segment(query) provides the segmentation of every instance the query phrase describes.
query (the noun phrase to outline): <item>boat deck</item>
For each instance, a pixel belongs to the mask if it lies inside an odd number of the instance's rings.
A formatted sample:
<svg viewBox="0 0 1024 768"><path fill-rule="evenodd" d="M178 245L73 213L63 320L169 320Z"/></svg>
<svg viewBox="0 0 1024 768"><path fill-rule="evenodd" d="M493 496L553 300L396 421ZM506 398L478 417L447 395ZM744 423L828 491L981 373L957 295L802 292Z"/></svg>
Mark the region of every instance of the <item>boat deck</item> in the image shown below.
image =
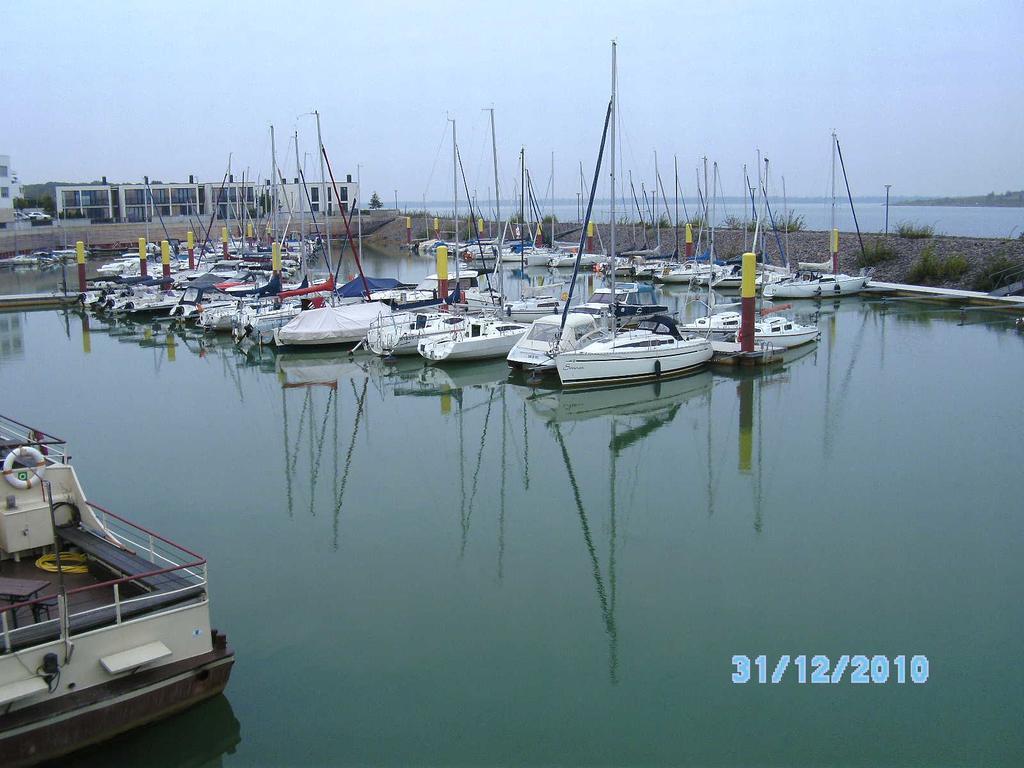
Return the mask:
<svg viewBox="0 0 1024 768"><path fill-rule="evenodd" d="M9 559L0 561L0 577L4 578L48 581L51 585L38 593L38 597L43 598L56 595L59 587L58 575L36 567L35 562L36 558L27 558L20 561ZM77 612L108 605L113 602L113 587L91 589L69 595L69 603L72 611ZM96 585L111 577L99 578L92 573L81 574L65 573L64 578L65 589L69 590ZM18 610L17 621L19 626L27 626L34 621L30 607L23 607ZM56 608L50 607L51 616L56 616ZM7 607L0 599L0 609ZM44 611L42 619L47 619Z"/></svg>

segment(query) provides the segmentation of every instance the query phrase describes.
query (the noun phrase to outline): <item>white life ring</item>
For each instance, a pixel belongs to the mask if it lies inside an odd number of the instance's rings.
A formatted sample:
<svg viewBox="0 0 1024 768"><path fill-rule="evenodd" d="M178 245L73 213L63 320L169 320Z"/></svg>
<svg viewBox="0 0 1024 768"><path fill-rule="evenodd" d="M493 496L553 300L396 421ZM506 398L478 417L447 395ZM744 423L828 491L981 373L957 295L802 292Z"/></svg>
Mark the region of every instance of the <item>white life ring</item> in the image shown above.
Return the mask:
<svg viewBox="0 0 1024 768"><path fill-rule="evenodd" d="M3 474L8 483L15 488L23 490L31 487L38 483L44 475L46 462L42 452L30 446L21 446L9 452L3 463ZM13 468L17 458L28 459L35 464L25 467Z"/></svg>

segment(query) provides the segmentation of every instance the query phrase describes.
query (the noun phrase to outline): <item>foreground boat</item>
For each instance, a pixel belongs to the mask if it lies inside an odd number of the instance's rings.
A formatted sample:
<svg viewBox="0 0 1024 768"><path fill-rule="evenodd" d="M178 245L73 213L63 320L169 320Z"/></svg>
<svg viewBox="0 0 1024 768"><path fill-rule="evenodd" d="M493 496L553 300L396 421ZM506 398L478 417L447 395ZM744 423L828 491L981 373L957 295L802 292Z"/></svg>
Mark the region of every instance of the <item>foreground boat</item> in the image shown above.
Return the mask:
<svg viewBox="0 0 1024 768"><path fill-rule="evenodd" d="M582 340L578 350L558 354L555 361L559 377L564 386L589 386L614 384L680 375L697 370L709 362L713 355L711 340L701 336L682 335L671 318L659 315L642 321L636 329L622 332L598 331L588 340Z"/></svg>
<svg viewBox="0 0 1024 768"><path fill-rule="evenodd" d="M172 714L223 691L235 657L224 636L210 627L206 559L87 500L60 439L0 416L0 442L8 502L0 516L1 591L12 603L0 611L0 761L6 766L23 766L54 759ZM52 551L61 550L59 564Z"/></svg>

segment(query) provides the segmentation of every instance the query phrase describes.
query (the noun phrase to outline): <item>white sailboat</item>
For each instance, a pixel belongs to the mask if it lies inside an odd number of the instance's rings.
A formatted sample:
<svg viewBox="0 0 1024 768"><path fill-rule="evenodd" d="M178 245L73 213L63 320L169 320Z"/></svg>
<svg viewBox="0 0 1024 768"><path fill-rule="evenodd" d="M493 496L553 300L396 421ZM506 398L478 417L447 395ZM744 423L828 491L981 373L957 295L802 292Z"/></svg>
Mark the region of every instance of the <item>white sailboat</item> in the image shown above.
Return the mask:
<svg viewBox="0 0 1024 768"><path fill-rule="evenodd" d="M562 386L582 386L605 385L678 375L698 369L710 361L713 351L710 340L705 337L681 334L674 320L664 315L656 315L646 318L633 330L617 332L616 313L614 309L608 316L608 329L595 331L580 341L578 350L560 352L554 360ZM615 294L614 260L616 256L615 195L616 45L612 42L612 93L609 109L611 132L610 180L611 190L611 229L609 255L611 296Z"/></svg>
<svg viewBox="0 0 1024 768"><path fill-rule="evenodd" d="M837 135L832 133L832 160L831 177L832 195L831 210L830 245L833 255L831 260L819 263L803 262L799 264L800 268L815 270L810 272L799 272L791 278L763 286L762 295L769 298L819 298L833 296L855 295L865 288L872 275L872 270L861 270L860 274L853 276L840 273L838 269L838 235L835 219L836 194L835 189L836 173L836 156L838 149ZM822 274L816 271L824 266L827 270L830 266L833 274Z"/></svg>
<svg viewBox="0 0 1024 768"><path fill-rule="evenodd" d="M445 312L425 313L401 312L383 316L371 323L367 333L367 347L375 354L380 356L403 355L417 355L420 342L440 336L447 336L465 325L466 319L464 315Z"/></svg>
<svg viewBox="0 0 1024 768"><path fill-rule="evenodd" d="M419 341L418 353L427 360L432 362L466 360L480 360L506 357L514 346L530 330L528 325L513 322L503 318L487 317L469 318L459 329Z"/></svg>
<svg viewBox="0 0 1024 768"><path fill-rule="evenodd" d="M766 343L779 348L790 348L817 340L821 336L817 326L800 324L789 318L782 316L765 318L755 321L755 340L758 344ZM699 333L711 332L715 336L726 338L736 338L740 332L742 317L740 313L730 311L699 318L681 327L686 330Z"/></svg>

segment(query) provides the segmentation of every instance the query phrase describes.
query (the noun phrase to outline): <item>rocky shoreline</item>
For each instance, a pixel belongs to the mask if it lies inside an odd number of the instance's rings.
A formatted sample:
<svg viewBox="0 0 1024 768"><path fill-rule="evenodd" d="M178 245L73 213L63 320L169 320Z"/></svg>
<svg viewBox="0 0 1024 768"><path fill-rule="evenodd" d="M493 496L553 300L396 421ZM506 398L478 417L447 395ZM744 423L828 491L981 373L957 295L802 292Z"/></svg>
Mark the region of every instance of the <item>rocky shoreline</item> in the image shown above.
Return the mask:
<svg viewBox="0 0 1024 768"><path fill-rule="evenodd" d="M864 247L871 254L884 257L873 263L875 279L888 282L913 283L969 290L985 290L986 273L1006 265L1024 266L1024 239L965 237L939 235L916 239L862 232ZM799 261L820 262L828 259L828 232L806 230L777 236L793 268ZM715 229L715 248L719 258L732 258L750 246L751 234L739 229ZM864 262L856 232L840 232L839 252L841 271L855 274ZM405 216L400 216L374 234L370 241L379 246L397 248L406 244ZM618 250L644 247L643 232L639 226L617 226ZM922 256L933 265L959 264L956 276L938 274L912 279L922 272L921 265ZM770 230L762 241L769 260L778 265L784 262L775 236ZM676 240L675 230L662 228L661 233L661 252L667 256L673 253ZM576 240L579 236L580 228L569 223L555 225L559 239ZM422 217L413 217L413 241L425 238ZM607 245L610 232L608 225L600 224L594 240ZM649 226L646 231L646 244L652 248L658 243L657 232ZM442 221L442 230L451 231L451 222ZM679 233L680 251L684 249L682 228Z"/></svg>

